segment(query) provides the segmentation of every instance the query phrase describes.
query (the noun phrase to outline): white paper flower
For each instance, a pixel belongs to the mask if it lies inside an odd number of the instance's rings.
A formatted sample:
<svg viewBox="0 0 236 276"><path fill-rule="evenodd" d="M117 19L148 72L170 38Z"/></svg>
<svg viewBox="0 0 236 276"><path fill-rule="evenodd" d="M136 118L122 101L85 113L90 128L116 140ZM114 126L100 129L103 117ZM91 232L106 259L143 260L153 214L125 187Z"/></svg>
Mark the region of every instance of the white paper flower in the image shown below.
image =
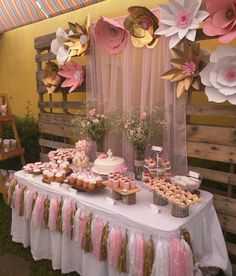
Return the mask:
<svg viewBox="0 0 236 276"><path fill-rule="evenodd" d="M155 34L160 35L164 35L167 37L171 37L170 40L169 47L170 49L177 45L184 37L191 41L195 41L196 33L196 29L198 29L201 22L208 16L208 12L201 10L199 10L202 0L193 0L195 1L187 0L182 0L177 2L176 0L169 0L168 5L159 5L160 14L159 27L155 33Z"/></svg>
<svg viewBox="0 0 236 276"><path fill-rule="evenodd" d="M73 33L71 31L67 34L62 28L58 28L56 34L56 39L54 39L51 43L51 52L55 54L56 56L57 61L59 65L62 65L70 59L69 54L70 50L64 46L64 42L66 42L69 38L68 36Z"/></svg>
<svg viewBox="0 0 236 276"><path fill-rule="evenodd" d="M236 47L226 46L220 46L210 55L210 63L200 72L201 81L205 86L205 92L209 100L215 102L219 103L223 102L227 100L232 104L236 104Z"/></svg>

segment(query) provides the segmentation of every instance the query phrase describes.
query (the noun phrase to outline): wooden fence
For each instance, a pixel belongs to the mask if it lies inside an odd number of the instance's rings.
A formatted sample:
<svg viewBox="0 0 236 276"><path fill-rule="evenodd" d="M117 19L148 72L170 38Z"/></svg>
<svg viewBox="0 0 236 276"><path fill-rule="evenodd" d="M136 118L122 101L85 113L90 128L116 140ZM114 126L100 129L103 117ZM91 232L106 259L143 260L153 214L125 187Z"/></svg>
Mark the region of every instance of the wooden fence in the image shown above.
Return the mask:
<svg viewBox="0 0 236 276"><path fill-rule="evenodd" d="M236 264L236 201L235 196L236 176L235 172L236 156L236 107L232 105L202 104L194 104L194 97L196 92L189 99L187 106L187 146L190 169L199 172L204 178L202 188L214 193L214 203L224 234L228 250L232 263ZM46 153L51 149L65 147L70 147L70 140L78 138L78 132L71 124L73 110L77 110L81 107L85 97L81 96L86 89L84 86L78 94L77 100L70 101L68 93L60 93L49 96L44 94L45 88L41 80L43 73L43 62L55 59L55 56L49 51L51 40L55 38L55 34L35 38L35 42L37 69L36 77L37 85L37 91L39 95L39 123L40 135L41 159L45 161ZM236 266L233 265L234 270L236 274ZM56 102L53 98L56 97Z"/></svg>

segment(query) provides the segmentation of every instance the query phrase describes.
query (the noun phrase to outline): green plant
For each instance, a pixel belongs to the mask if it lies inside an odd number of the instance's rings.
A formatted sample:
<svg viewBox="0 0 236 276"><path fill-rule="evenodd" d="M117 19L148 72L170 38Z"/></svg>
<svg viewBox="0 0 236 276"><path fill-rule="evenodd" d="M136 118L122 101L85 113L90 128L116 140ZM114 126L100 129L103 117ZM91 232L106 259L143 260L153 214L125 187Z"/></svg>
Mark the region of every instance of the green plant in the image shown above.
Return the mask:
<svg viewBox="0 0 236 276"><path fill-rule="evenodd" d="M30 107L30 103L28 101L27 103L25 116L23 118L17 117L16 120L16 124L21 143L25 150L25 159L27 163L31 162L35 162L39 160L39 151L40 153L39 140L38 123L36 120L33 116L32 111ZM13 169L17 170L21 168L21 164L19 158L13 158L15 159L8 160L1 163L1 168L8 169ZM3 138L14 138L11 126L7 124L8 125L4 125L3 130Z"/></svg>

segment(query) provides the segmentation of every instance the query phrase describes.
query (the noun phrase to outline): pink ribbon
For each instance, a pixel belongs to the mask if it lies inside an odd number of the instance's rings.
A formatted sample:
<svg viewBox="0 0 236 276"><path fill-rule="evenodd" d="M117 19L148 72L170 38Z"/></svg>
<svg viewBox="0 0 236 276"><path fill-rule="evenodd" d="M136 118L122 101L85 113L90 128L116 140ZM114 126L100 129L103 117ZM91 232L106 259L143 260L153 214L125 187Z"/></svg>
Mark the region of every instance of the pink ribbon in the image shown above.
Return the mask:
<svg viewBox="0 0 236 276"><path fill-rule="evenodd" d="M72 213L75 207L75 203L71 200L65 200L64 203L62 210L62 231L68 235L71 235L72 227Z"/></svg>
<svg viewBox="0 0 236 276"><path fill-rule="evenodd" d="M21 201L24 191L25 186L24 188L24 186L19 184L16 189L15 192L15 200L13 205L15 210L18 215L20 215L20 209Z"/></svg>
<svg viewBox="0 0 236 276"><path fill-rule="evenodd" d="M49 215L48 228L49 226L50 231L56 231L57 229L57 217L61 200L60 197L56 197L52 198L50 202Z"/></svg>
<svg viewBox="0 0 236 276"><path fill-rule="evenodd" d="M144 261L145 253L146 242L143 236L143 234L142 234L137 237L135 245L135 276L143 276Z"/></svg>
<svg viewBox="0 0 236 276"><path fill-rule="evenodd" d="M35 204L35 221L36 225L41 226L39 227L44 227L44 204L46 199L46 195L41 194L41 195L38 196Z"/></svg>
<svg viewBox="0 0 236 276"><path fill-rule="evenodd" d="M109 265L114 266L112 267L117 267L119 257L121 250L122 241L122 237L121 232L119 228L113 228L110 233L108 243L108 259Z"/></svg>
<svg viewBox="0 0 236 276"><path fill-rule="evenodd" d="M85 209L81 211L79 221L79 242L80 246L81 246L83 238L84 233L85 231L86 225L88 221L90 213L88 210Z"/></svg>
<svg viewBox="0 0 236 276"><path fill-rule="evenodd" d="M94 231L92 233L93 249L93 253L95 257L99 260L100 260L100 254L102 238L103 230L106 224L103 219L97 219L95 220Z"/></svg>
<svg viewBox="0 0 236 276"><path fill-rule="evenodd" d="M25 217L28 221L29 220L31 219L32 211L32 206L35 194L35 192L36 191L31 190L27 191L27 192L25 196Z"/></svg>

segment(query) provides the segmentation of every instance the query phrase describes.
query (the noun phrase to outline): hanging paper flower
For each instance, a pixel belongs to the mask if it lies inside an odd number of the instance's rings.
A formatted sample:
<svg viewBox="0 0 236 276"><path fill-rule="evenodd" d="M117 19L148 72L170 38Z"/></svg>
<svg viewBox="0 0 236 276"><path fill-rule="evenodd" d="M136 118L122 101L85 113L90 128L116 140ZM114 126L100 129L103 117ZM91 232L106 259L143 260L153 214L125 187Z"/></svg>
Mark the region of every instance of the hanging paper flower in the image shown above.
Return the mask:
<svg viewBox="0 0 236 276"><path fill-rule="evenodd" d="M97 22L93 29L94 33L95 41L101 45L109 54L114 54L119 53L123 51L127 43L128 37L127 31L116 21L108 18L106 17L101 17Z"/></svg>
<svg viewBox="0 0 236 276"><path fill-rule="evenodd" d="M236 36L236 2L233 0L213 0L215 1L210 0L206 0L206 7L209 13L209 16L205 22L205 23L203 27L203 31L206 35L211 36L215 36L219 35L220 36L219 40L223 43L228 43L233 40Z"/></svg>
<svg viewBox="0 0 236 276"><path fill-rule="evenodd" d="M65 64L62 68L62 70L58 72L59 75L65 78L64 82L62 83L61 87L70 87L69 93L73 91L83 83L84 79L84 72L82 68L79 64L76 63L71 61L70 63Z"/></svg>
<svg viewBox="0 0 236 276"><path fill-rule="evenodd" d="M177 89L177 97L180 97L185 91L189 91L191 89L199 90L201 87L201 83L199 73L204 67L207 63L206 58L200 55L200 47L199 43L192 44L186 41L183 47L183 51L176 48L171 49L173 59L170 61L174 68L165 73L161 77L164 79L169 80L172 82L178 82Z"/></svg>
<svg viewBox="0 0 236 276"><path fill-rule="evenodd" d="M177 45L184 37L191 41L195 41L196 31L199 27L199 24L208 16L208 12L199 9L201 5L202 0L191 1L189 0L182 0L180 3L175 0L169 0L168 5L159 5L160 15L160 26L155 33L159 35L164 35L167 37L171 37L170 40L169 47L170 49Z"/></svg>
<svg viewBox="0 0 236 276"><path fill-rule="evenodd" d="M58 75L58 67L56 63L52 62L47 62L44 71L44 77L42 80L45 86L49 94L54 93L60 82L60 78Z"/></svg>
<svg viewBox="0 0 236 276"><path fill-rule="evenodd" d="M236 51L236 47L226 46L220 46L210 55L210 63L202 70L200 74L202 83L206 86L205 89L206 94L209 100L215 102L219 103L228 100L231 104L236 104L236 57L235 55Z"/></svg>
<svg viewBox="0 0 236 276"><path fill-rule="evenodd" d="M77 23L74 24L69 22L69 26L72 33L73 34L69 35L68 40L63 44L68 47L69 51L69 57L80 56L82 56L86 54L88 50L90 41L90 35L89 37L90 29L90 17L86 16L84 23L81 25Z"/></svg>
<svg viewBox="0 0 236 276"><path fill-rule="evenodd" d="M149 48L154 48L156 44L158 41L158 36L154 34L158 27L158 18L148 9L144 7L137 6L133 6L128 8L129 16L125 19L124 24L125 27L129 32L131 36L131 41L134 47L140 48L145 46Z"/></svg>
<svg viewBox="0 0 236 276"><path fill-rule="evenodd" d="M56 34L56 39L54 39L51 43L51 52L55 54L56 56L57 61L59 65L63 65L67 60L68 62L70 58L69 56L70 50L66 47L64 45L64 41L65 43L68 39L69 37L67 36L73 33L69 31L68 35L62 28L58 28Z"/></svg>

